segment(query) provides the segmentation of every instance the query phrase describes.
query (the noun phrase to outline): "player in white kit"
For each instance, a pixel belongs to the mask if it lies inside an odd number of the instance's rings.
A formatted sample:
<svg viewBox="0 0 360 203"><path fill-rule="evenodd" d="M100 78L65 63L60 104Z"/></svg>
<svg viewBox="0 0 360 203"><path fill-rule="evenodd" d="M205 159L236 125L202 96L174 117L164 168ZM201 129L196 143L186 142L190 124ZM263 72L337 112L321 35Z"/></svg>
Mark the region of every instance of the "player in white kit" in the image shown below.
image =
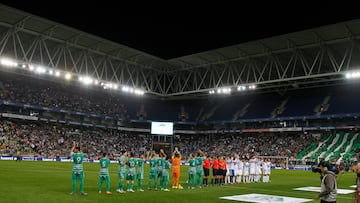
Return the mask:
<svg viewBox="0 0 360 203"><path fill-rule="evenodd" d="M243 173L243 169L244 165L243 160L241 160L238 156L235 161L235 171L236 179L236 183L241 183L243 179L242 180Z"/></svg>
<svg viewBox="0 0 360 203"><path fill-rule="evenodd" d="M249 161L246 159L245 159L243 163L244 166L243 171L243 182L246 183L250 183L249 173L250 165Z"/></svg>
<svg viewBox="0 0 360 203"><path fill-rule="evenodd" d="M249 161L250 166L250 170L249 174L250 172L249 178L251 183L254 182L255 175L255 171L256 163L257 159L253 156L254 157L251 157Z"/></svg>
<svg viewBox="0 0 360 203"><path fill-rule="evenodd" d="M257 158L255 164L255 173L254 182L260 182L261 177L262 175L262 171L261 167L262 163L263 162L261 158Z"/></svg>
<svg viewBox="0 0 360 203"><path fill-rule="evenodd" d="M271 164L270 160L266 159L265 158L263 165L263 174L264 172L263 178L263 182L270 182L271 165Z"/></svg>
<svg viewBox="0 0 360 203"><path fill-rule="evenodd" d="M236 181L234 181L235 173L235 157L231 157L228 161L227 166L229 174L228 179L228 183L232 184Z"/></svg>

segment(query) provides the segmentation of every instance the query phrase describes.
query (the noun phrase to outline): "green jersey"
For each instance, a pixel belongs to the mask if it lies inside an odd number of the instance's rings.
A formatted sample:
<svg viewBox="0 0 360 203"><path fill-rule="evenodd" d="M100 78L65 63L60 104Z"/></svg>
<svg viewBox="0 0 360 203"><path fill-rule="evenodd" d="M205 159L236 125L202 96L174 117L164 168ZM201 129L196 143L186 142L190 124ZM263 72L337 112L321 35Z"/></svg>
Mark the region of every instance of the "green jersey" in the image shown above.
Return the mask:
<svg viewBox="0 0 360 203"><path fill-rule="evenodd" d="M136 159L132 157L128 159L128 175L135 176L136 174Z"/></svg>
<svg viewBox="0 0 360 203"><path fill-rule="evenodd" d="M121 173L125 173L126 171L126 158L125 156L121 156L118 161L119 165L119 167L118 172Z"/></svg>
<svg viewBox="0 0 360 203"><path fill-rule="evenodd" d="M107 176L109 175L109 171L110 159L106 157L104 157L100 159L100 176Z"/></svg>
<svg viewBox="0 0 360 203"><path fill-rule="evenodd" d="M138 166L137 174L143 174L144 172L144 160L140 158L139 157L136 161Z"/></svg>
<svg viewBox="0 0 360 203"><path fill-rule="evenodd" d="M149 160L150 168L150 172L156 172L157 170L157 159L156 158L152 158Z"/></svg>
<svg viewBox="0 0 360 203"><path fill-rule="evenodd" d="M196 160L194 159L190 159L189 162L189 173L191 174L195 174L196 170Z"/></svg>
<svg viewBox="0 0 360 203"><path fill-rule="evenodd" d="M203 169L203 162L204 158L202 157L198 157L194 160L196 160L196 170L198 171L202 171Z"/></svg>
<svg viewBox="0 0 360 203"><path fill-rule="evenodd" d="M162 158L158 158L157 161L157 168L159 169L156 169L160 172L162 172L163 167L165 160L165 158L161 157Z"/></svg>
<svg viewBox="0 0 360 203"><path fill-rule="evenodd" d="M76 173L74 174L79 174L83 172L83 164L84 154L82 153L73 153L72 155L73 161L73 165L72 172Z"/></svg>
<svg viewBox="0 0 360 203"><path fill-rule="evenodd" d="M170 163L169 162L165 160L163 164L162 176L169 176L170 167Z"/></svg>

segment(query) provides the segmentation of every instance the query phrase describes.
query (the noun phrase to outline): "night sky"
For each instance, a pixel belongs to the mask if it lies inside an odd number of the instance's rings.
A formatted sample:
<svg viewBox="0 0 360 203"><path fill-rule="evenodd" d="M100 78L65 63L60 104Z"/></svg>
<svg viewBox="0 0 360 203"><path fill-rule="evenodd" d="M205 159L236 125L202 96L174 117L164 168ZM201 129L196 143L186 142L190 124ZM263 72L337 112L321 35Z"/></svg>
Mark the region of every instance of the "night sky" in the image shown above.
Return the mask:
<svg viewBox="0 0 360 203"><path fill-rule="evenodd" d="M83 5L75 5L59 1L45 1L38 3L27 1L14 1L8 0L1 3L62 24L105 38L164 59L170 59L245 42L322 26L360 18L360 11L353 12L336 7L330 8L297 9L285 9L281 8L261 9L247 5L240 8L222 7L218 9L210 9L197 7L189 10L182 6L174 6L167 9L144 9L128 8L127 4L121 5L122 1L118 1L120 5L97 3L90 1Z"/></svg>

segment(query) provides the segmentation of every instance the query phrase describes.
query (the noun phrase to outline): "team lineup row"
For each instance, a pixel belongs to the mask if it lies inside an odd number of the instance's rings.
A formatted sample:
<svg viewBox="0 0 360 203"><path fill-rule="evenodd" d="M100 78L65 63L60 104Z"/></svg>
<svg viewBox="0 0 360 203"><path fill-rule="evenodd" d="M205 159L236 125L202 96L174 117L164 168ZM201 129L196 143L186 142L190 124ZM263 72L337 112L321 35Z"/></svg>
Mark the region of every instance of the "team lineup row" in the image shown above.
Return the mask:
<svg viewBox="0 0 360 203"><path fill-rule="evenodd" d="M241 159L238 157L233 157L226 159L223 157L217 157L212 161L199 149L195 155L191 154L188 161L189 164L187 184L189 189L200 188L203 186L208 186L208 178L210 174L210 167L212 167L212 175L211 184L220 185L224 184L259 182L261 178L263 182L269 182L270 170L271 163L267 160L262 160L254 157L250 159ZM137 191L143 192L142 186L144 178L144 163L148 162L150 167L147 188L149 190L158 190L158 179L161 191L171 191L167 188L169 183L170 169L172 177L171 185L173 189L184 189L179 183L180 175L181 155L176 147L170 159L161 148L158 154L154 151L146 151L146 158L142 153L138 156L131 152L128 154L125 150L121 151L121 155L118 161L118 176L119 180L116 192L121 193L125 193L124 186L126 180L126 187L128 192L134 192L134 185L136 179L137 181ZM77 180L80 184L80 195L88 195L84 191L84 174L83 163L84 155L79 146L74 143L71 153L73 163L72 170L72 190L71 195L75 195ZM98 193L102 194L102 183L106 182L106 194L112 194L110 190L110 177L109 170L110 160L107 155L107 153L103 153L103 157L99 161L100 165Z"/></svg>

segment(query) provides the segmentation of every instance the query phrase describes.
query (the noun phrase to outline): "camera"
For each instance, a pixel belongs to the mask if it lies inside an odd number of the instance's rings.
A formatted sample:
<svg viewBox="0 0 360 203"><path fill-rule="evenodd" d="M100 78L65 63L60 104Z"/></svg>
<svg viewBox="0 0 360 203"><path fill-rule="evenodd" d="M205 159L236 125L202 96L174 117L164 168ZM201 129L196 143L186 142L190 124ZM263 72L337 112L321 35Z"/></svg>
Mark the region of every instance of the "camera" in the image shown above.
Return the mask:
<svg viewBox="0 0 360 203"><path fill-rule="evenodd" d="M336 174L340 173L339 172L337 169L337 168L336 164L333 164L326 161L321 161L318 166L312 166L312 172L316 173L320 173L321 175L321 170L320 166L326 167L328 171L331 171L335 173Z"/></svg>
<svg viewBox="0 0 360 203"><path fill-rule="evenodd" d="M321 173L321 168L317 166L312 166L311 170L313 171L311 172L317 173Z"/></svg>

